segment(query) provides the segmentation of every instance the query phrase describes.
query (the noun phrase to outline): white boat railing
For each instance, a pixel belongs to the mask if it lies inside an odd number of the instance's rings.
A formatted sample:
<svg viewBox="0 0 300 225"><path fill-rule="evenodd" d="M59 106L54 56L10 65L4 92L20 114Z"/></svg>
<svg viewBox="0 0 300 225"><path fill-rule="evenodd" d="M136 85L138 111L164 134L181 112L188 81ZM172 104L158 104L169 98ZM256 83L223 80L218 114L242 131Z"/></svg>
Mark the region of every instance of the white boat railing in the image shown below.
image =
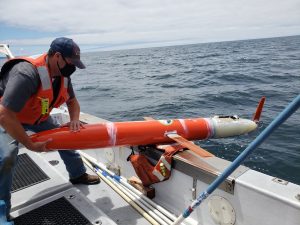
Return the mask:
<svg viewBox="0 0 300 225"><path fill-rule="evenodd" d="M9 48L9 45L5 44L0 44L0 53L4 54L9 59L14 58L14 57Z"/></svg>

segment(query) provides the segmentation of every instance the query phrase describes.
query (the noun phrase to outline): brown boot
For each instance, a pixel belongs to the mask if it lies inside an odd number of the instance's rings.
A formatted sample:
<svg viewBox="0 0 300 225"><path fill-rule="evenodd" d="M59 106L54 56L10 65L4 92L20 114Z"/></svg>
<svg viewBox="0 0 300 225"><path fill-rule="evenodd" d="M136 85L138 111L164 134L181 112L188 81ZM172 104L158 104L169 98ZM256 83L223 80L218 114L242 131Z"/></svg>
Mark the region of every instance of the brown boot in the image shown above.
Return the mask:
<svg viewBox="0 0 300 225"><path fill-rule="evenodd" d="M77 178L70 179L70 182L73 184L84 184L89 185L98 184L100 183L100 179L99 177L95 175L92 175L85 173L84 174Z"/></svg>

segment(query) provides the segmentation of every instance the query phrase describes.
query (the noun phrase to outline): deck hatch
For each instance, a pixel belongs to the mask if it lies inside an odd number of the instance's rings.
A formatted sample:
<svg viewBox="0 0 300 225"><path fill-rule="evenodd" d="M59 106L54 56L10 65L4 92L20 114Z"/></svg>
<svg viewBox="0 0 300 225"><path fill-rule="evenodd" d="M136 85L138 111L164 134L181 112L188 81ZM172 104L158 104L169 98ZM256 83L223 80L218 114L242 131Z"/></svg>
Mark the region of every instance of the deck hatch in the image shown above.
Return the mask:
<svg viewBox="0 0 300 225"><path fill-rule="evenodd" d="M63 197L42 206L20 216L14 219L14 224L17 225L74 225L93 225L64 197Z"/></svg>
<svg viewBox="0 0 300 225"><path fill-rule="evenodd" d="M11 190L12 192L16 192L18 191L34 185L50 179L41 169L26 153L25 153L18 155L18 161L13 178L12 188Z"/></svg>

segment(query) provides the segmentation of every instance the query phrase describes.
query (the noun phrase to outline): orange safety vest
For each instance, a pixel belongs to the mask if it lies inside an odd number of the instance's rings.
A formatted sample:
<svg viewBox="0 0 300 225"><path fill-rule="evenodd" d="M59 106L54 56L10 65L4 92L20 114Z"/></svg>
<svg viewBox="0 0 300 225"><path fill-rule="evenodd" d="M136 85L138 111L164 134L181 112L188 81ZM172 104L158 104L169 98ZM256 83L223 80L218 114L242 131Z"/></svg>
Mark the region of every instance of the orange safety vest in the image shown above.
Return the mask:
<svg viewBox="0 0 300 225"><path fill-rule="evenodd" d="M172 165L171 167L172 161L172 156L179 151L183 149L184 148L180 145L169 145L164 148L165 153L163 153L157 163L154 165L149 161L145 155L132 153L127 159L131 162L134 169L137 175L140 179L145 187L155 183L161 182L166 180L170 178L171 173Z"/></svg>
<svg viewBox="0 0 300 225"><path fill-rule="evenodd" d="M58 107L64 103L69 99L68 88L68 78L61 77L61 84L60 88L59 93L54 103L53 100L53 94L52 79L49 73L48 67L46 62L47 60L47 54L45 54L35 57L20 57L11 59L6 62L3 66L1 70L1 75L8 71L14 65L18 62L22 61L26 61L34 65L38 72L40 79L41 83L36 94L32 95L25 104L21 111L17 113L17 117L22 124L31 124L29 125L37 124L47 119L52 109Z"/></svg>

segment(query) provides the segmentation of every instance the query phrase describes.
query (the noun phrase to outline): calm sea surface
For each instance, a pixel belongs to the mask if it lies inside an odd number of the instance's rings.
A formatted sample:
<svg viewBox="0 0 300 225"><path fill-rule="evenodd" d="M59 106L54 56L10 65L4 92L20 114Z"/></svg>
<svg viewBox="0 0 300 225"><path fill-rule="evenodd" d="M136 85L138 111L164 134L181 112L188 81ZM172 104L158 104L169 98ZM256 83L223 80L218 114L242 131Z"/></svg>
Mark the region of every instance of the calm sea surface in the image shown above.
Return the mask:
<svg viewBox="0 0 300 225"><path fill-rule="evenodd" d="M158 119L200 117L207 117L215 115L238 115L245 118L251 118L261 97L266 95L266 101L258 131L249 134L232 138L209 140L195 142L217 156L231 161L235 159L260 132L283 110L286 105L300 93L300 36L291 37L238 41L142 49L86 53L81 57L87 66L87 70L77 70L72 79L76 94L81 104L81 110L112 121L143 120L143 116L150 116ZM300 109L291 117L260 146L252 154L243 164L255 170L296 183L300 185Z"/></svg>

